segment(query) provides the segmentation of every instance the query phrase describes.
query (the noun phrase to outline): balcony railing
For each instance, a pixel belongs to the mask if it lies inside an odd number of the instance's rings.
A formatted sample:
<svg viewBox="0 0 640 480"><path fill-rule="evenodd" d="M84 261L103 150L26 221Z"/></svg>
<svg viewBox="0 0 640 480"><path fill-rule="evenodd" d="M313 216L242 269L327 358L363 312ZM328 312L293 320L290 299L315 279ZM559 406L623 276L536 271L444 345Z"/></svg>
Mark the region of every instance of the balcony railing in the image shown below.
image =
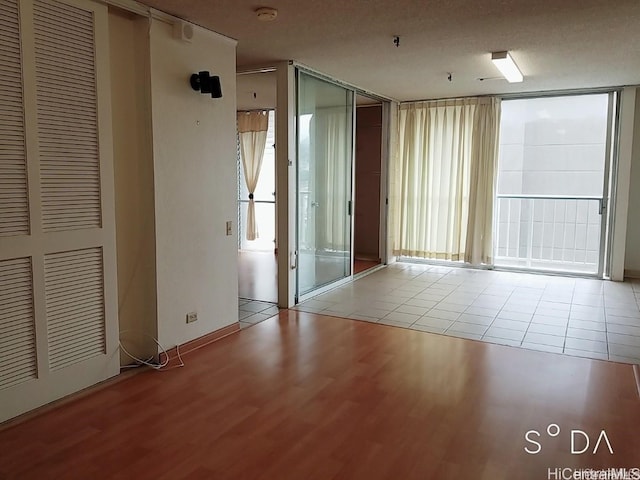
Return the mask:
<svg viewBox="0 0 640 480"><path fill-rule="evenodd" d="M601 215L603 199L599 197L581 196L570 197L549 195L497 195L496 216L495 265L527 268L585 273L597 273L599 265L601 234Z"/></svg>

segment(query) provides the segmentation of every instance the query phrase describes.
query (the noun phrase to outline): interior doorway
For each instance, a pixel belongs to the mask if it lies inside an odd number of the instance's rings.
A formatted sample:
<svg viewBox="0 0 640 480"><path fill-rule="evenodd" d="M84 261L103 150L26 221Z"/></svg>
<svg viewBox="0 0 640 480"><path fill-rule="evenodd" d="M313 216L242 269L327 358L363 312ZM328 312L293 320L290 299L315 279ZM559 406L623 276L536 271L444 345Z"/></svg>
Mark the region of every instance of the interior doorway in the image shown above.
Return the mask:
<svg viewBox="0 0 640 480"><path fill-rule="evenodd" d="M254 114L267 116L266 139L260 138L264 145L259 169L244 164L241 144L243 133L239 133L237 158L238 172L238 217L237 222L238 244L238 283L240 299L274 303L278 302L277 281L276 190L275 119L276 95L276 72L259 72L261 73L241 74L237 75L237 109L240 114ZM249 192L249 186L254 183L253 191ZM247 177L255 180L248 182Z"/></svg>
<svg viewBox="0 0 640 480"><path fill-rule="evenodd" d="M354 274L360 273L381 264L381 205L383 134L383 106L380 102L358 94L356 100L354 197L355 197L354 234Z"/></svg>

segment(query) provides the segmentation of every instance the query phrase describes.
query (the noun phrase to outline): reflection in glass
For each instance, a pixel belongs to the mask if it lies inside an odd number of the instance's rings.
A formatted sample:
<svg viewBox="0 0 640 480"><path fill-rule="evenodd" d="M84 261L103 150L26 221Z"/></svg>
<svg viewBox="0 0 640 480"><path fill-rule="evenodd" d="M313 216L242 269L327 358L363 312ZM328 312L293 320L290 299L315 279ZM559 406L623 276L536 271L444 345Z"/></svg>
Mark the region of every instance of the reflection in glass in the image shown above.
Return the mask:
<svg viewBox="0 0 640 480"><path fill-rule="evenodd" d="M299 71L298 84L297 124L298 160L297 198L298 224L298 296L303 295L321 286L349 276L351 272L351 219L348 205L351 198L353 131L353 92L303 73Z"/></svg>

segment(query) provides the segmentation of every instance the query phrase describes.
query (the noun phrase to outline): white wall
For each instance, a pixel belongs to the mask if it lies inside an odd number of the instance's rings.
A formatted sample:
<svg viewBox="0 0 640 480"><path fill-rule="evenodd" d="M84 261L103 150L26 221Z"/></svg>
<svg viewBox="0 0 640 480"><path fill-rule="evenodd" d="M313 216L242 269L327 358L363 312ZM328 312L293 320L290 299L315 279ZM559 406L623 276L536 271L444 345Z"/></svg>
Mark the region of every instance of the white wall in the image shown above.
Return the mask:
<svg viewBox="0 0 640 480"><path fill-rule="evenodd" d="M242 73L237 75L237 110L268 109L276 110L277 102L277 75L275 71L252 73Z"/></svg>
<svg viewBox="0 0 640 480"><path fill-rule="evenodd" d="M237 322L237 252L236 221L237 216L235 42L195 26L192 44L173 39L171 25L154 19L151 26L151 78L155 196L158 316L158 339L166 348L183 343ZM190 73L206 70L221 77L223 98L216 99L192 90L189 84ZM200 320L186 325L186 313L196 311ZM226 221L233 221L230 237L226 235Z"/></svg>
<svg viewBox="0 0 640 480"><path fill-rule="evenodd" d="M625 270L628 275L636 277L640 277L640 89L637 89L636 97L634 135L631 163L631 171L628 218L627 225L627 239L625 255Z"/></svg>
<svg viewBox="0 0 640 480"><path fill-rule="evenodd" d="M111 69L111 85L116 217L116 244L118 279L118 312L121 342L131 354L140 358L148 358L156 353L157 348L153 338L157 338L155 255L155 240L153 174L153 161L150 112L148 19L110 7L109 12L109 34ZM121 351L121 365L130 364L134 361Z"/></svg>
<svg viewBox="0 0 640 480"><path fill-rule="evenodd" d="M630 220L635 214L633 205L629 203L631 192L638 186L631 182L631 171L633 152L635 127L637 114L636 109L636 87L624 87L621 93L620 100L617 168L615 186L615 203L613 211L612 235L610 269L610 278L615 281L623 281L626 267L625 263L627 250L635 248L634 239L632 234L631 242L627 243L629 239L627 232Z"/></svg>

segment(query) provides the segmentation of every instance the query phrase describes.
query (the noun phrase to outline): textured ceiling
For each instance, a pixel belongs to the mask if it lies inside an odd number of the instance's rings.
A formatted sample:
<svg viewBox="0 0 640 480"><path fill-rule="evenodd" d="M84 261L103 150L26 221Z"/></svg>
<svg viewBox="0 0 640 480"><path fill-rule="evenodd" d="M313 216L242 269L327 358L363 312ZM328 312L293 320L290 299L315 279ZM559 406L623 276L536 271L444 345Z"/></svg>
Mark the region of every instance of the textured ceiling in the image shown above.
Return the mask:
<svg viewBox="0 0 640 480"><path fill-rule="evenodd" d="M293 59L332 76L372 92L401 100L409 100L495 93L523 92L640 84L640 0L365 0L266 0L264 4L245 0L141 0L147 4L238 40L237 60L240 67L267 64L277 60ZM509 50L525 75L525 81L520 84L509 84L501 79L477 80L484 77L495 77L499 74L490 61L490 51ZM278 18L272 22L259 22L253 11L262 5L278 8ZM397 49L393 43L393 35L400 35L400 45ZM448 81L446 72L452 72L452 82Z"/></svg>

